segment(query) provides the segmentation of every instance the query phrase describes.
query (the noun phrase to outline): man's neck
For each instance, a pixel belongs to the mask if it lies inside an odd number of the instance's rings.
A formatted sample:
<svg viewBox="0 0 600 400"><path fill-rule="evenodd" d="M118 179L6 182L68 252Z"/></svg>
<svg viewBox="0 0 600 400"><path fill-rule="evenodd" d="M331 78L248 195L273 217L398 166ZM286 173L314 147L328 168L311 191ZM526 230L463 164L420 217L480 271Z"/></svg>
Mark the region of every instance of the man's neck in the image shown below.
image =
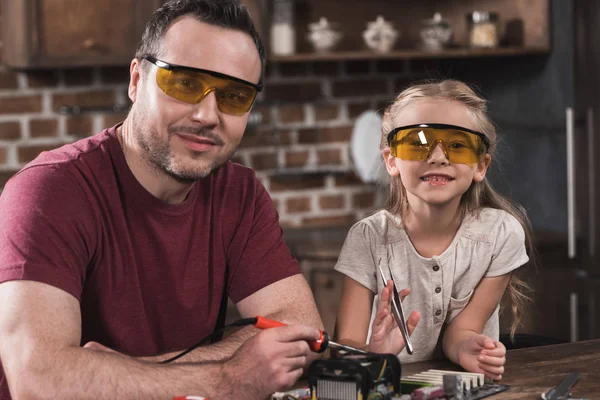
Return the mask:
<svg viewBox="0 0 600 400"><path fill-rule="evenodd" d="M119 141L128 166L136 179L151 195L168 204L177 204L183 202L187 197L194 183L182 183L167 174L149 161L144 155L143 151L137 144L132 134L131 120L126 119L122 125L117 128L116 134Z"/></svg>

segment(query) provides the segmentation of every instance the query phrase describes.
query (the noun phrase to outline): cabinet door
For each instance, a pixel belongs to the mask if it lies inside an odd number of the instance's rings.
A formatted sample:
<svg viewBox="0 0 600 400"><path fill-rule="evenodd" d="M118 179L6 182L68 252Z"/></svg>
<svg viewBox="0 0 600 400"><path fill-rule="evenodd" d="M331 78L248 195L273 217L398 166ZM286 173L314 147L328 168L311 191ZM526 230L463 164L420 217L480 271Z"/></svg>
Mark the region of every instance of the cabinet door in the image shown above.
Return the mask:
<svg viewBox="0 0 600 400"><path fill-rule="evenodd" d="M70 66L128 64L132 58L145 24L152 13L163 1L157 0L4 0L2 4L5 56L5 62L11 67L59 67Z"/></svg>

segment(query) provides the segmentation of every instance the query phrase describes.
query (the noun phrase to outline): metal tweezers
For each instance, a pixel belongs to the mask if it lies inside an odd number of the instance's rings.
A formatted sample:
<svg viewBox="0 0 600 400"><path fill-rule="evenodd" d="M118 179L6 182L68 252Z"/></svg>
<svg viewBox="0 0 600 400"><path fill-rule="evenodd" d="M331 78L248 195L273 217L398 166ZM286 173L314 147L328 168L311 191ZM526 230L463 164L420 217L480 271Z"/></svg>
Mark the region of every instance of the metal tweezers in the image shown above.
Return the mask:
<svg viewBox="0 0 600 400"><path fill-rule="evenodd" d="M388 265L388 269L390 274L390 279L393 283L393 295L391 301L392 314L395 319L404 339L405 343L406 349L409 355L413 355L413 348L408 331L404 312L397 288ZM385 275L381 266L381 260L380 258L378 265L382 280L385 288L388 280Z"/></svg>

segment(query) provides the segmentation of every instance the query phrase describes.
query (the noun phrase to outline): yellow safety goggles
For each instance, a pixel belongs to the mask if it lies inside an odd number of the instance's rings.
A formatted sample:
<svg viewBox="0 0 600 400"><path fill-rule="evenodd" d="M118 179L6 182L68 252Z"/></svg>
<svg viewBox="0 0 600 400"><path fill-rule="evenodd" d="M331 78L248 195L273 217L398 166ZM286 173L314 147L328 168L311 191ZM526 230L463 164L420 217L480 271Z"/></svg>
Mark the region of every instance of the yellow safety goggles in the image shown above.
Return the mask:
<svg viewBox="0 0 600 400"><path fill-rule="evenodd" d="M249 111L253 104L257 94L262 90L262 85L257 85L238 78L217 72L195 68L171 64L157 59L152 56L144 56L143 58L157 66L156 81L160 89L168 95L178 100L191 104L198 104L211 92L215 93L218 109L224 113L234 115L242 115Z"/></svg>
<svg viewBox="0 0 600 400"><path fill-rule="evenodd" d="M482 133L458 126L443 124L417 124L393 129L387 136L387 140L392 156L406 160L423 161L429 159L433 151L439 143L447 159L452 163L471 164L479 162L489 147L489 139Z"/></svg>

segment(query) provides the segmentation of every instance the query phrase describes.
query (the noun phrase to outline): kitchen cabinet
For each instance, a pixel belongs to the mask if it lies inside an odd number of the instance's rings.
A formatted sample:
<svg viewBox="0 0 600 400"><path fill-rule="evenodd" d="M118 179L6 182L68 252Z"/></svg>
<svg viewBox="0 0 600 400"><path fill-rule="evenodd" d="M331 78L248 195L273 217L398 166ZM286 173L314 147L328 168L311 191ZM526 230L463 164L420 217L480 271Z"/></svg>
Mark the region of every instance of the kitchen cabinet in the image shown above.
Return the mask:
<svg viewBox="0 0 600 400"><path fill-rule="evenodd" d="M128 65L133 56L145 24L154 10L162 4L161 0L4 0L1 5L2 9L2 36L4 52L4 61L8 66L18 68L42 68L79 66Z"/></svg>

